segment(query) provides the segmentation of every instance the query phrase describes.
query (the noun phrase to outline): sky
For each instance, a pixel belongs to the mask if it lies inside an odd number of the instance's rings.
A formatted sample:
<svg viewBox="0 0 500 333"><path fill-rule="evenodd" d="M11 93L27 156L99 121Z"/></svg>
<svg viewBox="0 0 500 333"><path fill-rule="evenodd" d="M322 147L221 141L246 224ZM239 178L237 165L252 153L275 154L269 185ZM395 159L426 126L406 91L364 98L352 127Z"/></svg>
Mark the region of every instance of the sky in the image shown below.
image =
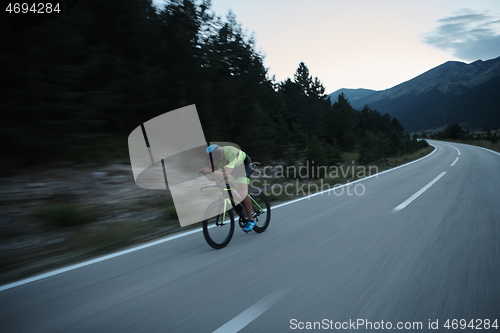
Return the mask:
<svg viewBox="0 0 500 333"><path fill-rule="evenodd" d="M362 88L380 90L391 88L447 61L451 60L469 63L479 59L486 60L500 56L500 0L344 0L212 0L212 9L217 15L225 17L230 9L248 35L254 34L257 48L264 56L264 64L271 78L273 74L278 82L292 77L300 62L304 62L313 77L318 77L329 93L342 88ZM154 0L155 4L164 0Z"/></svg>

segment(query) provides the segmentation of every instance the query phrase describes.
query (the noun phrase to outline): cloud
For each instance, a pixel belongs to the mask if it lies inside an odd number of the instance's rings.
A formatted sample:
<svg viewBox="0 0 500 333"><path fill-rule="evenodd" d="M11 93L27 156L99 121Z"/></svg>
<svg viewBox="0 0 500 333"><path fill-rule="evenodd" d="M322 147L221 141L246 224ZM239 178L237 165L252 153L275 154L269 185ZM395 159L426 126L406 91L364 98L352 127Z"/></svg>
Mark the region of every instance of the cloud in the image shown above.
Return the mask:
<svg viewBox="0 0 500 333"><path fill-rule="evenodd" d="M461 59L472 61L480 59L486 60L500 56L500 20L492 16L488 15L488 12L481 13L467 9L462 9L453 16L440 19L437 21L440 25L433 31L423 36L423 42L443 50L450 52L455 56Z"/></svg>

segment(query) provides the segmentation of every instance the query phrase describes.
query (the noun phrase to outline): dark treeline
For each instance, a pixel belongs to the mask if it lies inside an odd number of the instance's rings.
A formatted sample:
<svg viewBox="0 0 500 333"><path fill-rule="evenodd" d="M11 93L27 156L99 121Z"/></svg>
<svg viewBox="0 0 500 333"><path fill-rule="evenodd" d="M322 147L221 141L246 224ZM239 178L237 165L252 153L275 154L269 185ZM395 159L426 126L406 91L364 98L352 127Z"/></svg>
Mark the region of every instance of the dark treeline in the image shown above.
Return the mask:
<svg viewBox="0 0 500 333"><path fill-rule="evenodd" d="M324 87L318 78L313 78L305 64L301 63L292 79L277 83L270 78L252 37L247 36L231 13L224 20L212 14L209 1L178 0L167 2L163 10L156 9L149 0L117 1L81 0L76 7L61 17L38 27L15 33L10 32L7 20L2 19L0 59L2 66L2 88L0 92L2 138L6 160L38 162L49 159L80 159L101 153L108 154L116 150L127 151L127 135L140 124L167 111L191 104L196 104L207 140L235 142L257 160L263 161L271 159L293 162L306 158L316 160L316 165L340 162L340 152L359 151L362 164L386 157L413 152L425 146L425 142L410 139L397 120L366 107L360 112L353 109L343 95L333 105L327 98Z"/></svg>
<svg viewBox="0 0 500 333"><path fill-rule="evenodd" d="M481 131L471 131L463 127L459 123L448 124L446 128L428 135L424 132L418 136L426 138L428 136L433 139L444 140L461 140L465 141L470 140L481 140L488 141L492 143L496 143L500 141L500 136L497 130L485 129Z"/></svg>

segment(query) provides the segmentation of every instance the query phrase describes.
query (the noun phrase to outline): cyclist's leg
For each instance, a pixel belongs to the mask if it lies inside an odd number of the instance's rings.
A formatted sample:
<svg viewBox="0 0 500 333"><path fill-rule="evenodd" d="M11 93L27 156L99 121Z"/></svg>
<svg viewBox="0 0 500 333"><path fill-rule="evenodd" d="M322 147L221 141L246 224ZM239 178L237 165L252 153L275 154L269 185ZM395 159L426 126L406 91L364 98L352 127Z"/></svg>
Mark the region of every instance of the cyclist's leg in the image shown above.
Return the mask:
<svg viewBox="0 0 500 333"><path fill-rule="evenodd" d="M253 171L252 166L252 162L251 158L247 155L244 161L245 170L246 174L246 179L240 179L241 183L245 182L241 186L246 190L248 195L249 190L249 186L251 181L250 177ZM253 217L253 207L252 203L251 198L247 195L244 200L243 203L249 220L253 220L252 215ZM246 186L246 188L245 188L242 186Z"/></svg>
<svg viewBox="0 0 500 333"><path fill-rule="evenodd" d="M242 202L245 208L245 210L247 213L247 219L249 220L253 220L252 215L253 217L253 208L251 198L247 195L243 201L244 202ZM247 186L246 184L242 184L243 186Z"/></svg>
<svg viewBox="0 0 500 333"><path fill-rule="evenodd" d="M232 196L235 201L235 205L241 203L245 209L247 213L250 211L253 213L253 207L250 199L247 195L249 190L250 179L250 175L253 171L251 164L252 161L248 155L244 161L245 173L246 177L235 178L232 174L228 176L229 181L233 190L231 192ZM251 217L253 215L246 215Z"/></svg>
<svg viewBox="0 0 500 333"><path fill-rule="evenodd" d="M236 179L233 175L229 175L228 178L231 190L231 193L236 205L242 202L247 193L240 188L238 186L238 180L240 179Z"/></svg>
<svg viewBox="0 0 500 333"><path fill-rule="evenodd" d="M247 194L243 202L245 209L247 213L247 221L246 225L243 229L243 231L248 232L252 230L255 226L255 220L253 217L253 206L252 201L249 195ZM250 176L252 172L251 164L251 160L248 156L246 160L245 158L245 163L246 177L240 178L240 184L242 184L238 186L245 187L246 192L248 193L248 188L250 184Z"/></svg>

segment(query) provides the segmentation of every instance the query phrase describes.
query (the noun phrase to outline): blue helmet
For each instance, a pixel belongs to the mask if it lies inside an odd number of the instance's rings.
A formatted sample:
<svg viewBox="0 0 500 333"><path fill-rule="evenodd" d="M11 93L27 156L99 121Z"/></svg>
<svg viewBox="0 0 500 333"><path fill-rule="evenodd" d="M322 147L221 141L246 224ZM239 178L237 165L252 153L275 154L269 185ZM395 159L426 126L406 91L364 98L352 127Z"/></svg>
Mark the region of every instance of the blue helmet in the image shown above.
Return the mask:
<svg viewBox="0 0 500 333"><path fill-rule="evenodd" d="M212 157L213 161L217 161L221 158L222 154L222 150L221 147L215 144L212 144L206 148L206 152L212 155Z"/></svg>

